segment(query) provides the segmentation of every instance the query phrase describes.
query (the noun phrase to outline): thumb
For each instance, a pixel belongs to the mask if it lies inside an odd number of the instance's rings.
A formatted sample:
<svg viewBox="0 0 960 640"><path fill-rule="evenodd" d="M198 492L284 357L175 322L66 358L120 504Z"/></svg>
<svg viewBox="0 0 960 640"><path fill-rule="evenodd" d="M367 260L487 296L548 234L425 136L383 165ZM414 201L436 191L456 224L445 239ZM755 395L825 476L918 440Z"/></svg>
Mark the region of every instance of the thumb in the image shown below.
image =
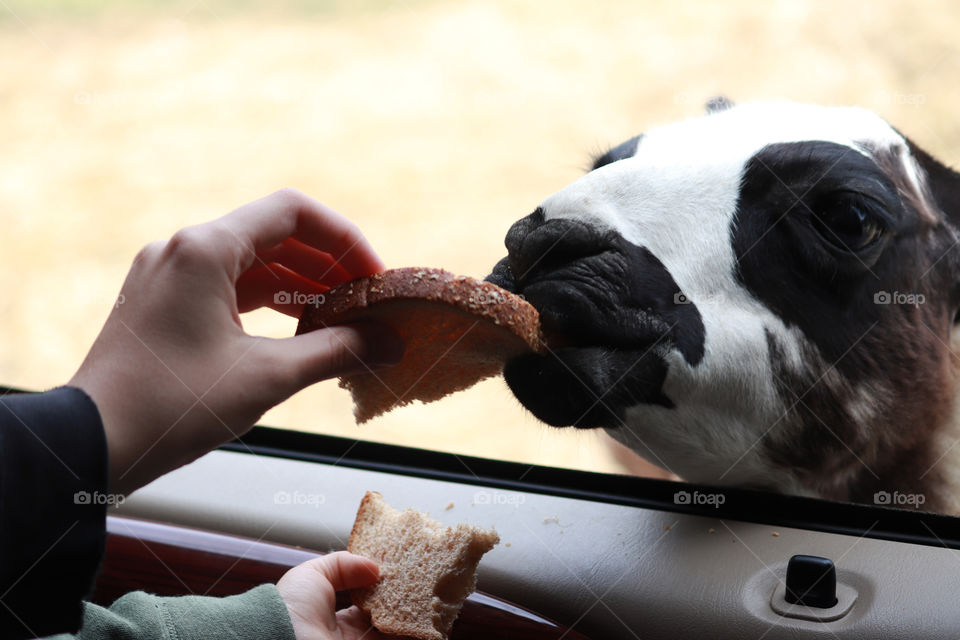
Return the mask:
<svg viewBox="0 0 960 640"><path fill-rule="evenodd" d="M301 388L323 380L353 373L361 373L378 366L395 364L402 359L405 347L404 343L394 330L385 324L373 322L364 322L348 325L338 325L316 330L308 333L280 340L276 345L284 362L290 362L297 372L296 378Z"/></svg>
<svg viewBox="0 0 960 640"><path fill-rule="evenodd" d="M364 557L344 551L340 551L308 561L312 567L327 579L336 591L364 587L375 583L379 576L379 568L375 562Z"/></svg>

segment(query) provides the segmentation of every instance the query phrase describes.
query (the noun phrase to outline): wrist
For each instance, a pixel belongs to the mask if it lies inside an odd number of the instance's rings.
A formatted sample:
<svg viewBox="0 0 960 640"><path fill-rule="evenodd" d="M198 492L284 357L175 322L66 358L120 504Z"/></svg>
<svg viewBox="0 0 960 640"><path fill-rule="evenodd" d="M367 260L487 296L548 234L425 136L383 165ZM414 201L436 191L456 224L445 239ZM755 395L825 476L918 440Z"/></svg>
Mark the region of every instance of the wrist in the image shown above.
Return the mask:
<svg viewBox="0 0 960 640"><path fill-rule="evenodd" d="M136 487L127 482L126 474L133 461L130 445L118 425L123 424L124 420L118 416L118 410L112 398L96 384L79 373L69 381L68 385L84 392L94 404L99 414L107 447L108 475L108 491L125 495L133 491Z"/></svg>

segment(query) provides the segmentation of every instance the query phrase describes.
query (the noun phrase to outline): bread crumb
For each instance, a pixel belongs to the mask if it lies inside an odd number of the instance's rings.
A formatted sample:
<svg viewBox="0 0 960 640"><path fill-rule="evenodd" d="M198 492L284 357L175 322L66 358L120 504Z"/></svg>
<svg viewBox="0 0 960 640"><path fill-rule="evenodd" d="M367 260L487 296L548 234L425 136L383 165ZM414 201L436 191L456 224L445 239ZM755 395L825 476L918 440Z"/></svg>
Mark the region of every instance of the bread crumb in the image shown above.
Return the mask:
<svg viewBox="0 0 960 640"><path fill-rule="evenodd" d="M715 533L715 529L713 528L709 528L708 531L709 534L711 534Z"/></svg>
<svg viewBox="0 0 960 640"><path fill-rule="evenodd" d="M454 506L454 502L450 501L444 508L445 510L449 510L453 508Z"/></svg>
<svg viewBox="0 0 960 640"><path fill-rule="evenodd" d="M780 534L778 532L774 531L773 533L772 531L772 536L775 537L780 537Z"/></svg>
<svg viewBox="0 0 960 640"><path fill-rule="evenodd" d="M668 523L666 526L665 524L663 528L665 532L670 530L670 526Z"/></svg>
<svg viewBox="0 0 960 640"><path fill-rule="evenodd" d="M559 524L559 519L556 515L552 517L544 518L543 520L543 524L548 524L552 522L553 523Z"/></svg>
<svg viewBox="0 0 960 640"><path fill-rule="evenodd" d="M507 547L511 547L512 546L510 542L505 542L505 546Z"/></svg>

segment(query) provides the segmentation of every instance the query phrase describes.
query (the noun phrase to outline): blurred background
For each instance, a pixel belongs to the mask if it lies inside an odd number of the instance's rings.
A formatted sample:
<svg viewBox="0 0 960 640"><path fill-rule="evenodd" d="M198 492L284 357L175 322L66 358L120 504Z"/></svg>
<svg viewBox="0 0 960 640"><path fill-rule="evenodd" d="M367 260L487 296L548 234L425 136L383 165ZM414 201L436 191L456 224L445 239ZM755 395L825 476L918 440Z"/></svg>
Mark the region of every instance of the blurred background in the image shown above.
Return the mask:
<svg viewBox="0 0 960 640"><path fill-rule="evenodd" d="M284 186L297 187L357 221L388 266L434 266L482 278L504 253L503 237L510 224L583 172L595 154L654 125L697 115L708 98L721 92L738 101L780 98L828 104L857 104L877 111L923 147L951 165L960 158L957 27L960 8L955 2L746 2L446 2L423 0L237 2L226 0L0 0L0 384L40 390L63 383L72 375L100 329L137 249L184 226L208 220ZM265 424L511 460L602 471L622 469L599 434L549 429L524 412L499 378L433 404L409 406L359 427L354 424L348 394L330 380L306 390L264 416ZM247 331L277 337L292 335L296 320L260 310L243 317Z"/></svg>

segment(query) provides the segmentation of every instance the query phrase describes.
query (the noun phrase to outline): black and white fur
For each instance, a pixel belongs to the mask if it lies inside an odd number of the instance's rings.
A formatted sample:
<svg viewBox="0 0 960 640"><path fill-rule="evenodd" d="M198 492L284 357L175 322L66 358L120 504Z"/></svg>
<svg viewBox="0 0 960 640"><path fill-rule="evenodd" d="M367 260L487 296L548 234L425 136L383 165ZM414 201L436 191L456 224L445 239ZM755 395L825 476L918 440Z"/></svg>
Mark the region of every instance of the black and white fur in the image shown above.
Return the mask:
<svg viewBox="0 0 960 640"><path fill-rule="evenodd" d="M954 404L958 362L952 350L960 301L960 176L935 161L877 115L862 109L780 103L733 105L717 100L706 116L657 128L617 146L599 158L590 172L542 202L535 212L513 224L506 237L508 253L488 279L525 296L539 310L552 350L545 356L529 354L508 362L504 376L517 398L540 419L552 425L604 429L640 455L690 481L756 487L825 498L872 502L877 491L923 495L925 509L957 511L950 458L956 442Z"/></svg>

